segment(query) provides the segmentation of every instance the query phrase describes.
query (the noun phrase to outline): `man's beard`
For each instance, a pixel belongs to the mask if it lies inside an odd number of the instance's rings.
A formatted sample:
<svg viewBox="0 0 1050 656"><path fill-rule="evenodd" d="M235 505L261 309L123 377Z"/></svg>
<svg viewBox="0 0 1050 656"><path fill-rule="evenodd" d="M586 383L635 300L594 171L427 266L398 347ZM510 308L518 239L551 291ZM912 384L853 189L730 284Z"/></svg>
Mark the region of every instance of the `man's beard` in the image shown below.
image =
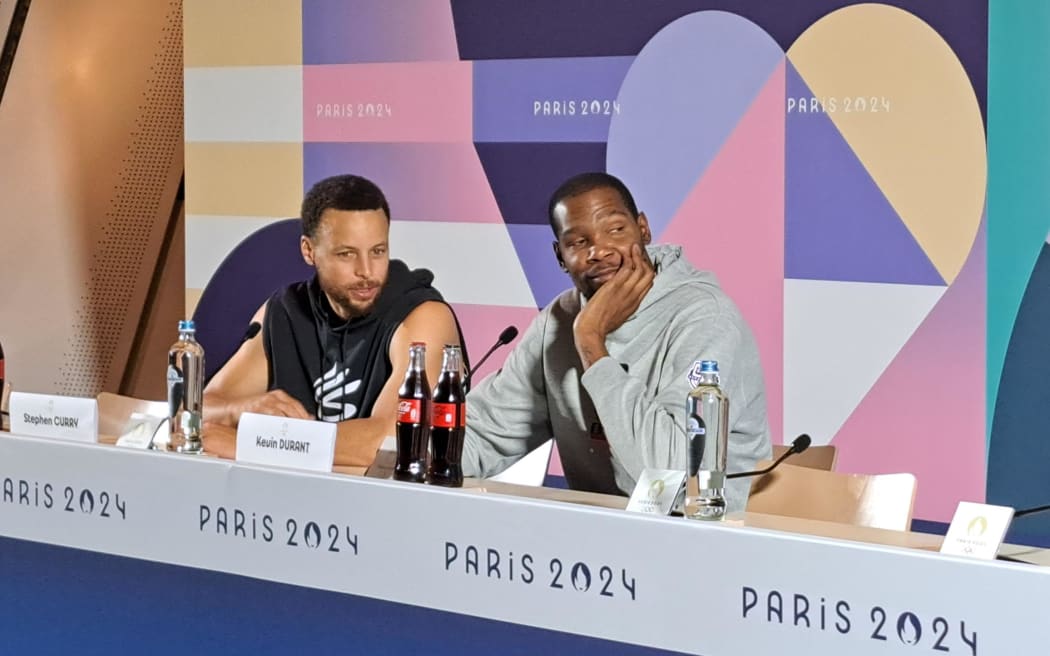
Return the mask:
<svg viewBox="0 0 1050 656"><path fill-rule="evenodd" d="M349 287L335 288L321 287L338 315L347 319L362 317L372 312L383 290L384 283L377 281L369 281L365 283L358 283ZM353 297L352 290L373 288L376 290L374 296L366 301Z"/></svg>

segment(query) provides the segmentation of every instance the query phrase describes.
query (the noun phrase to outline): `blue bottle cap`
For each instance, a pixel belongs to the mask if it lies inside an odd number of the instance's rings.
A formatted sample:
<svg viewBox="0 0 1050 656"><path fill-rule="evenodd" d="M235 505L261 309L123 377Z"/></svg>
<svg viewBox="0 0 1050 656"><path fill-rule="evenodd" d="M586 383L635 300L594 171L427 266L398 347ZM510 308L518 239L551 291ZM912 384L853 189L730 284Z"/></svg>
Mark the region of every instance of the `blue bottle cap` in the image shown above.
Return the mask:
<svg viewBox="0 0 1050 656"><path fill-rule="evenodd" d="M701 373L717 373L719 372L717 361L713 360L702 360L701 363Z"/></svg>
<svg viewBox="0 0 1050 656"><path fill-rule="evenodd" d="M178 330L181 332L195 332L195 322L192 320L180 320L178 326Z"/></svg>

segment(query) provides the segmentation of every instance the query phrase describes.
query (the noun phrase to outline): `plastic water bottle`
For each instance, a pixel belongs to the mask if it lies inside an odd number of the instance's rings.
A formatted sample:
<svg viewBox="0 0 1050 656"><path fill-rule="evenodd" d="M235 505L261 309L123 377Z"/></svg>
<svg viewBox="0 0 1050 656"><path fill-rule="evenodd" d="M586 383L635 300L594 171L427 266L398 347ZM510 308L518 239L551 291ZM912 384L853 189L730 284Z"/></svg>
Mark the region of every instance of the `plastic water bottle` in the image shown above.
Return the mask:
<svg viewBox="0 0 1050 656"><path fill-rule="evenodd" d="M725 481L727 461L729 400L719 385L718 366L716 360L701 361L700 382L686 398L687 431L687 478L684 516L696 519L719 520L724 517L726 508L725 493Z"/></svg>
<svg viewBox="0 0 1050 656"><path fill-rule="evenodd" d="M179 338L170 349L168 355L167 384L170 426L170 438L167 447L169 451L177 451L182 453L197 454L202 452L201 432L203 399L204 350L195 338L195 326L193 321L183 320L178 324Z"/></svg>

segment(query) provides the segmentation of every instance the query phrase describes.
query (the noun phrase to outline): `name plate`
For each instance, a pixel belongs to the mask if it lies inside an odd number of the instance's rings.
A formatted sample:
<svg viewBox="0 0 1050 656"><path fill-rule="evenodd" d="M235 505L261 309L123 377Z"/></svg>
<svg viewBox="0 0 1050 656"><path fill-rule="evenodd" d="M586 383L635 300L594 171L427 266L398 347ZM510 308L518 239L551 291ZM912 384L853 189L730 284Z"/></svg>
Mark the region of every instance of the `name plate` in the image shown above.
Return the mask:
<svg viewBox="0 0 1050 656"><path fill-rule="evenodd" d="M684 471L672 470L644 469L625 508L630 511L648 514L668 515L673 509L680 492L684 487L686 475Z"/></svg>
<svg viewBox="0 0 1050 656"><path fill-rule="evenodd" d="M239 421L236 442L236 458L238 462L296 468L329 473L333 467L336 433L336 424L327 422L297 419L243 412Z"/></svg>
<svg viewBox="0 0 1050 656"><path fill-rule="evenodd" d="M1009 507L967 502L960 502L942 544L941 553L987 560L995 559L1001 544L1013 519L1014 508Z"/></svg>
<svg viewBox="0 0 1050 656"><path fill-rule="evenodd" d="M45 437L92 443L98 443L98 405L95 399L79 398L20 392L12 392L10 396L9 407L12 432L30 436Z"/></svg>

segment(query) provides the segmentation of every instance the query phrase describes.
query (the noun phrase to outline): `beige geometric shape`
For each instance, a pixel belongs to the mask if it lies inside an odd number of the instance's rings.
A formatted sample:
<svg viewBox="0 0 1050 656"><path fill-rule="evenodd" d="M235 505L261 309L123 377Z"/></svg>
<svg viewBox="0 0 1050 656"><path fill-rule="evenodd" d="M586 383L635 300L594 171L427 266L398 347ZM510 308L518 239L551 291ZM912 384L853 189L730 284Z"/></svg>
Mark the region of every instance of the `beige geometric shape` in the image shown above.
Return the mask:
<svg viewBox="0 0 1050 656"><path fill-rule="evenodd" d="M968 76L951 48L929 25L906 11L879 4L862 4L832 12L808 28L788 51L788 56L816 98L821 100L828 114L946 282L950 284L958 274L972 246L984 207L987 170L985 135L980 108Z"/></svg>
<svg viewBox="0 0 1050 656"><path fill-rule="evenodd" d="M298 217L303 195L303 147L301 143L185 143L186 189L186 214Z"/></svg>
<svg viewBox="0 0 1050 656"><path fill-rule="evenodd" d="M302 34L301 23L302 9L300 0L184 0L184 63L185 67L216 66L296 65L302 64Z"/></svg>

